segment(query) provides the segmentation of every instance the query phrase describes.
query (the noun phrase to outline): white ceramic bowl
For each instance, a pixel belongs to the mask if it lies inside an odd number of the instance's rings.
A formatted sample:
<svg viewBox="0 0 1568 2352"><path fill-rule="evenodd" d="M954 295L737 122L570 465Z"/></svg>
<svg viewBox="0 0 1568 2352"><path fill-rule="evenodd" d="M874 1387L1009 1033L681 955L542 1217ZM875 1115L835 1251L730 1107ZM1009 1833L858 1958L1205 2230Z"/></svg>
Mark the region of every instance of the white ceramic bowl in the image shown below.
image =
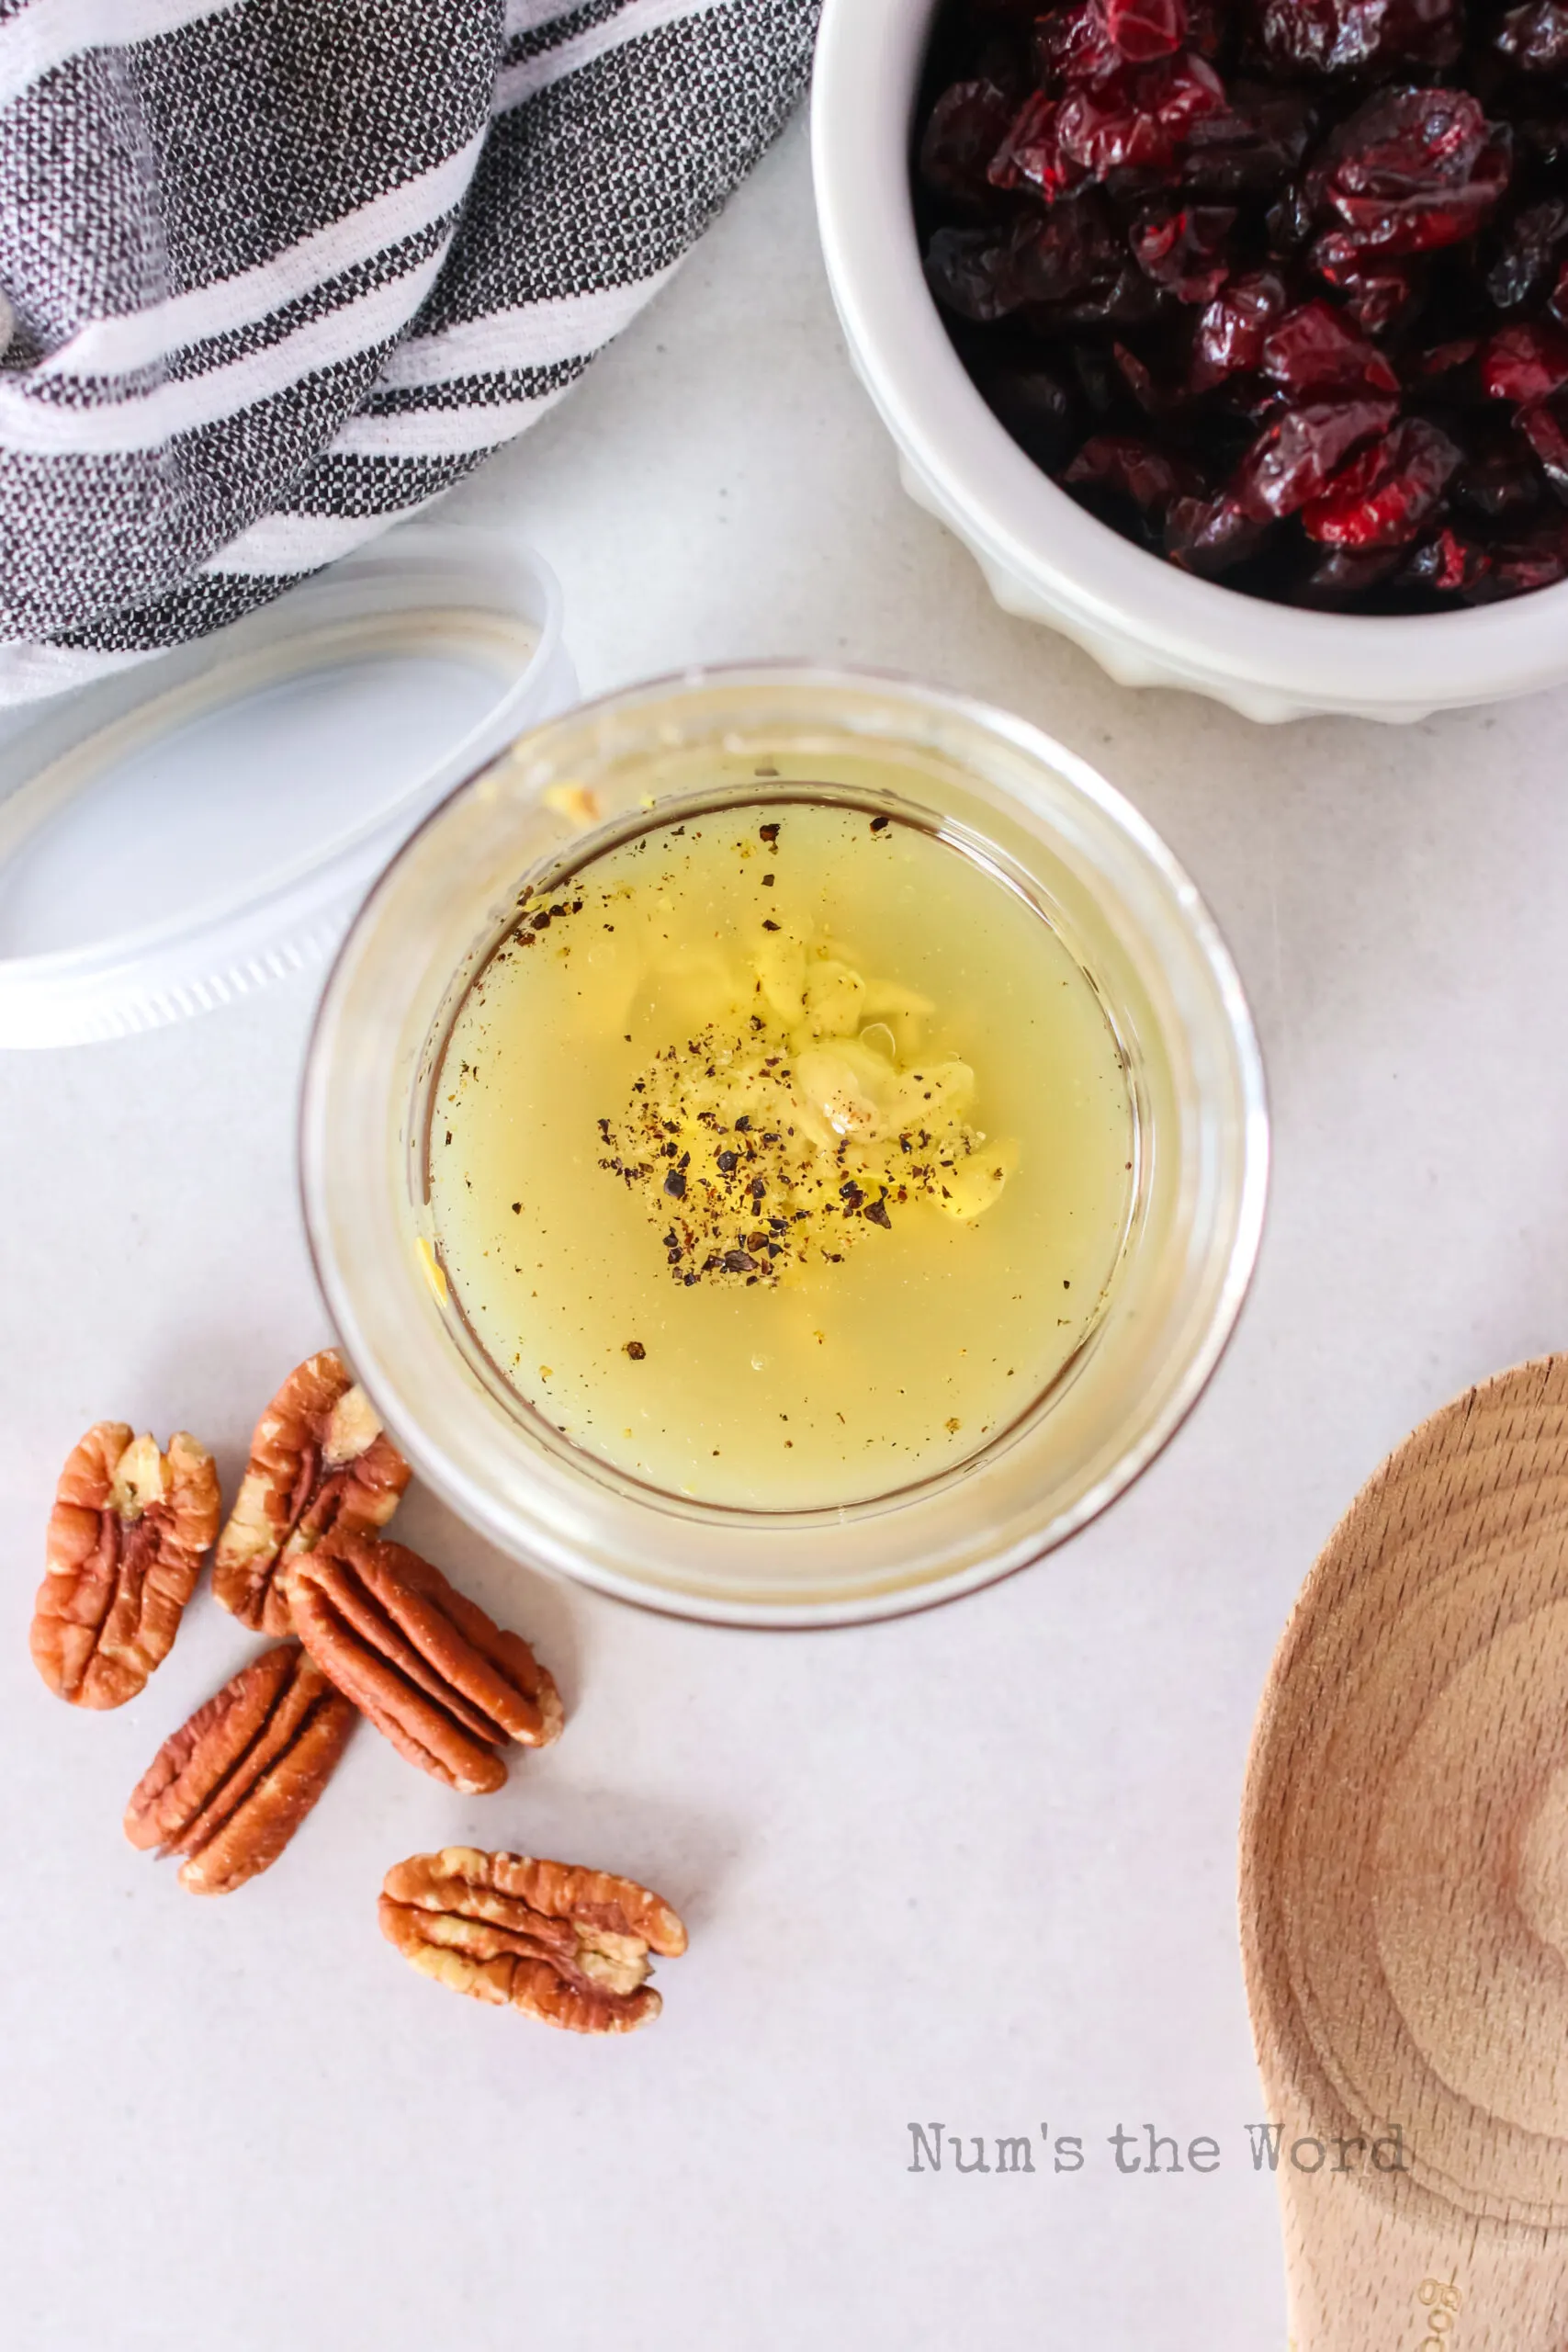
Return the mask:
<svg viewBox="0 0 1568 2352"><path fill-rule="evenodd" d="M1179 572L1101 525L1051 482L994 419L954 354L923 277L912 216L908 173L913 107L935 0L825 0L815 73L811 130L818 209L827 268L852 357L898 448L905 487L974 552L999 605L1069 635L1122 684L1188 687L1266 722L1325 711L1401 722L1448 708L1518 695L1568 681L1568 582L1490 606L1426 617L1348 617L1274 605Z"/></svg>

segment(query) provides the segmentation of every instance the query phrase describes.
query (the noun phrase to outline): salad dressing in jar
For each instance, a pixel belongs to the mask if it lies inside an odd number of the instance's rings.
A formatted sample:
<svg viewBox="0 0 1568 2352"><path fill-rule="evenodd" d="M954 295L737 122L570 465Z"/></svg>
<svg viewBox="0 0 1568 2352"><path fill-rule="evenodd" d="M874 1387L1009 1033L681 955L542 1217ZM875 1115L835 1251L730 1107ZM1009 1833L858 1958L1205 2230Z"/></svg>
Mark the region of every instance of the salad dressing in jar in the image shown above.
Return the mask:
<svg viewBox="0 0 1568 2352"><path fill-rule="evenodd" d="M522 895L516 918L458 1007L434 1088L427 1164L434 1247L456 1307L495 1369L568 1440L642 1482L702 1501L769 1510L824 1508L888 1495L963 1463L1032 1408L1083 1346L1099 1318L1125 1237L1134 1182L1135 1121L1119 1044L1096 990L1041 910L986 862L914 815L811 797L798 787L643 828Z"/></svg>

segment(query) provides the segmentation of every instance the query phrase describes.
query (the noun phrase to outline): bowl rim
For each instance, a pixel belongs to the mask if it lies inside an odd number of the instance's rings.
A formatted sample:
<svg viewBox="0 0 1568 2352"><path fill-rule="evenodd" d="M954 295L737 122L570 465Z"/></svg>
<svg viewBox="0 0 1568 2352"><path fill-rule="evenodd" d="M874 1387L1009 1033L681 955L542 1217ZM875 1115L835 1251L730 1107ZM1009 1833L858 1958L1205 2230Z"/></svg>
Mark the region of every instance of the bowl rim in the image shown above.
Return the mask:
<svg viewBox="0 0 1568 2352"><path fill-rule="evenodd" d="M1568 671L1568 582L1464 612L1422 616L1338 616L1277 605L1183 572L1138 548L1081 508L1015 444L981 398L947 336L921 269L908 183L910 116L935 0L825 0L818 40L811 109L811 143L818 224L829 280L852 359L894 441L986 565L1025 583L1058 614L1143 649L1167 665L1258 691L1338 707L1441 707L1517 695L1558 683Z"/></svg>

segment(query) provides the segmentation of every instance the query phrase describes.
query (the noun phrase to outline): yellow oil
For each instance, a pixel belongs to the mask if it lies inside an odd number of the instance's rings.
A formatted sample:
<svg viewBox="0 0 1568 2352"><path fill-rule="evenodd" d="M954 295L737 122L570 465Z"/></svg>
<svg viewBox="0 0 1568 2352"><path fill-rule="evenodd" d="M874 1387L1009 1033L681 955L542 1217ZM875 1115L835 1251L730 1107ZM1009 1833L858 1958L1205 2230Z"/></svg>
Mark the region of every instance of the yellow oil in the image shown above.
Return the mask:
<svg viewBox="0 0 1568 2352"><path fill-rule="evenodd" d="M642 831L533 898L460 1006L437 1078L428 1157L433 1231L446 1280L477 1340L523 1397L575 1443L643 1482L710 1503L775 1511L841 1506L889 1494L962 1463L1024 1414L1084 1341L1101 1311L1126 1227L1135 1155L1134 1114L1118 1046L1090 982L1043 914L969 852L900 817L804 798L773 797Z"/></svg>

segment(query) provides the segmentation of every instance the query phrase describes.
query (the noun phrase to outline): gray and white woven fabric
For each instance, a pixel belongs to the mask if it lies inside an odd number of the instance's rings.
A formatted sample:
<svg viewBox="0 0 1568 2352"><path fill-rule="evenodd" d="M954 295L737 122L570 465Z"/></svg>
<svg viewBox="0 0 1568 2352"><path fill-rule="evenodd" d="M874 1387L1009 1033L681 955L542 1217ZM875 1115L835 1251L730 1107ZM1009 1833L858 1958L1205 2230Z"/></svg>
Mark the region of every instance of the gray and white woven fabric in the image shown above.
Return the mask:
<svg viewBox="0 0 1568 2352"><path fill-rule="evenodd" d="M818 0L0 0L0 282L11 312L0 368L0 703L49 693L229 622L434 497L543 413L657 290L786 119L807 81Z"/></svg>

